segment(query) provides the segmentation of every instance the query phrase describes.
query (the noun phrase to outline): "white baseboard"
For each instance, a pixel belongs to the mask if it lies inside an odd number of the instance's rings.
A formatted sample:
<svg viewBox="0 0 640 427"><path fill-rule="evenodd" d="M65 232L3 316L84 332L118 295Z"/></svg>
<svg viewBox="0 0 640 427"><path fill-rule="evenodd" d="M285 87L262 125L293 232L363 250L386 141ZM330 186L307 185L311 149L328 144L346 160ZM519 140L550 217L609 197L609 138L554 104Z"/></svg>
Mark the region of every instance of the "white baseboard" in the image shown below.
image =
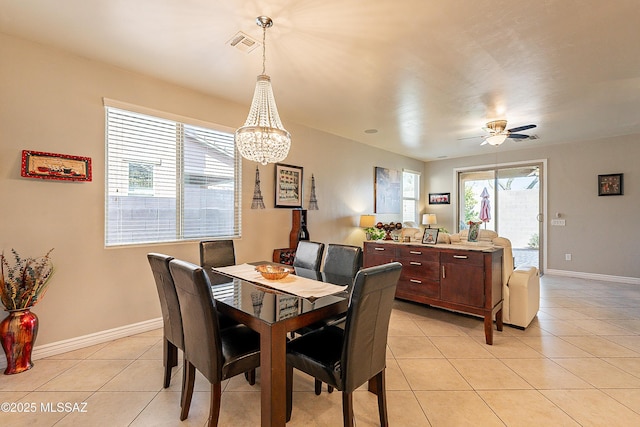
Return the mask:
<svg viewBox="0 0 640 427"><path fill-rule="evenodd" d="M32 360L36 360L60 354L125 337L126 337L164 327L162 318L158 318L129 325L86 335L52 343L34 347L32 355ZM0 368L4 369L6 366L6 357L0 357Z"/></svg>
<svg viewBox="0 0 640 427"><path fill-rule="evenodd" d="M629 284L635 284L640 285L640 278L633 277L617 276L589 273L569 271L563 270L547 269L544 274L552 275L596 280Z"/></svg>

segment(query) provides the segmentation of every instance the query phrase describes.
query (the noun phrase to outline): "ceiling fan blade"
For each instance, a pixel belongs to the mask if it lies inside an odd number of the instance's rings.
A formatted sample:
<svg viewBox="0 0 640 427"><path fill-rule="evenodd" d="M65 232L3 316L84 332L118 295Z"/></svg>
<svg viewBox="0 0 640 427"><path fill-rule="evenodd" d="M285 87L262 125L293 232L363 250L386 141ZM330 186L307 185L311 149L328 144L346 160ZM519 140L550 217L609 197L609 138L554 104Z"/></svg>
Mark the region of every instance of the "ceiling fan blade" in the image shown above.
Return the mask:
<svg viewBox="0 0 640 427"><path fill-rule="evenodd" d="M525 139L529 138L529 135L519 134L510 134L509 133L508 138L517 139Z"/></svg>
<svg viewBox="0 0 640 427"><path fill-rule="evenodd" d="M486 136L484 135L477 135L479 136L475 136L467 137L457 138L457 140L462 140L473 139L482 138Z"/></svg>
<svg viewBox="0 0 640 427"><path fill-rule="evenodd" d="M512 132L517 132L530 129L537 127L537 125L533 124L529 124L531 125L528 125L517 127L510 129L508 129L508 132L514 133Z"/></svg>

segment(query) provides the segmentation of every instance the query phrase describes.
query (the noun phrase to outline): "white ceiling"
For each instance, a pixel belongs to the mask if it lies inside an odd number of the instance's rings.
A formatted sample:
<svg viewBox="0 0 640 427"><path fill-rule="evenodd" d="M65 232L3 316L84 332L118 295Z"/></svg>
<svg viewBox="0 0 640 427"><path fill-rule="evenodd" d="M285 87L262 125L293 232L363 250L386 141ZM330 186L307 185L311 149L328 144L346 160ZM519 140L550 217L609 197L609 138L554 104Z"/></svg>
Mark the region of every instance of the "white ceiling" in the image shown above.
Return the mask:
<svg viewBox="0 0 640 427"><path fill-rule="evenodd" d="M269 15L275 23L267 32L266 73L271 76L278 108L284 125L295 122L421 160L482 154L496 148L481 145L484 125L489 120L507 118L509 128L534 123L539 127L523 133L538 135L539 140L507 141L498 149L506 150L640 133L640 0L163 0L0 0L0 32L63 48L83 56L147 74L247 105L248 110L256 78L262 68L261 48L246 54L226 44L240 30L260 41L263 32L255 23L256 16ZM378 129L375 135L363 132L368 129Z"/></svg>

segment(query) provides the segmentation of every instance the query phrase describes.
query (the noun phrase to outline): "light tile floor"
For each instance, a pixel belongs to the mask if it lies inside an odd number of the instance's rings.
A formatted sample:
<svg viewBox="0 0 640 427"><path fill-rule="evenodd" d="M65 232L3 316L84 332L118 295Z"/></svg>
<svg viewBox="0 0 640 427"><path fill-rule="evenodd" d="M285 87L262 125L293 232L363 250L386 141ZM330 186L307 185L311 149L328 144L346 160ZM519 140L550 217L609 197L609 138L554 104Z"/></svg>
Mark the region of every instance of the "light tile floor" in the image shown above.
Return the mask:
<svg viewBox="0 0 640 427"><path fill-rule="evenodd" d="M541 310L527 331L506 327L503 332L495 332L493 346L484 345L483 322L479 319L397 300L393 313L388 342L387 379L389 418L393 426L640 426L640 286L559 277L545 276L542 280ZM179 404L181 369L175 368L171 388L162 389L162 330L150 332L36 361L35 368L22 374L0 377L0 402L14 402L13 408L36 412L0 413L0 426L204 426L208 413L209 386L202 377L198 377L189 419L179 422ZM294 384L294 413L289 426L341 426L341 393L313 395L313 379L297 372ZM259 382L251 388L241 375L224 383L220 426L258 426L260 405ZM376 398L363 388L354 394L357 427L378 425ZM68 402L75 411L52 411L57 402Z"/></svg>

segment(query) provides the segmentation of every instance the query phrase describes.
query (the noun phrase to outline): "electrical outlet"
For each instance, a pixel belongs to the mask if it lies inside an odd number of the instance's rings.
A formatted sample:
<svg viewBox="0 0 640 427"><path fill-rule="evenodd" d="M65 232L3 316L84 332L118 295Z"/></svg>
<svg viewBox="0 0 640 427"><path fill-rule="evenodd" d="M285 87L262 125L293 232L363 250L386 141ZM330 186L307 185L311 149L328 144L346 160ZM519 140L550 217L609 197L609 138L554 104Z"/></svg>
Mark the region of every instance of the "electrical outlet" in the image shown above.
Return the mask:
<svg viewBox="0 0 640 427"><path fill-rule="evenodd" d="M554 226L565 226L565 220L563 219L552 219L551 221L551 225Z"/></svg>
<svg viewBox="0 0 640 427"><path fill-rule="evenodd" d="M572 259L572 255L570 254L565 254L565 260L567 261L571 261Z"/></svg>

